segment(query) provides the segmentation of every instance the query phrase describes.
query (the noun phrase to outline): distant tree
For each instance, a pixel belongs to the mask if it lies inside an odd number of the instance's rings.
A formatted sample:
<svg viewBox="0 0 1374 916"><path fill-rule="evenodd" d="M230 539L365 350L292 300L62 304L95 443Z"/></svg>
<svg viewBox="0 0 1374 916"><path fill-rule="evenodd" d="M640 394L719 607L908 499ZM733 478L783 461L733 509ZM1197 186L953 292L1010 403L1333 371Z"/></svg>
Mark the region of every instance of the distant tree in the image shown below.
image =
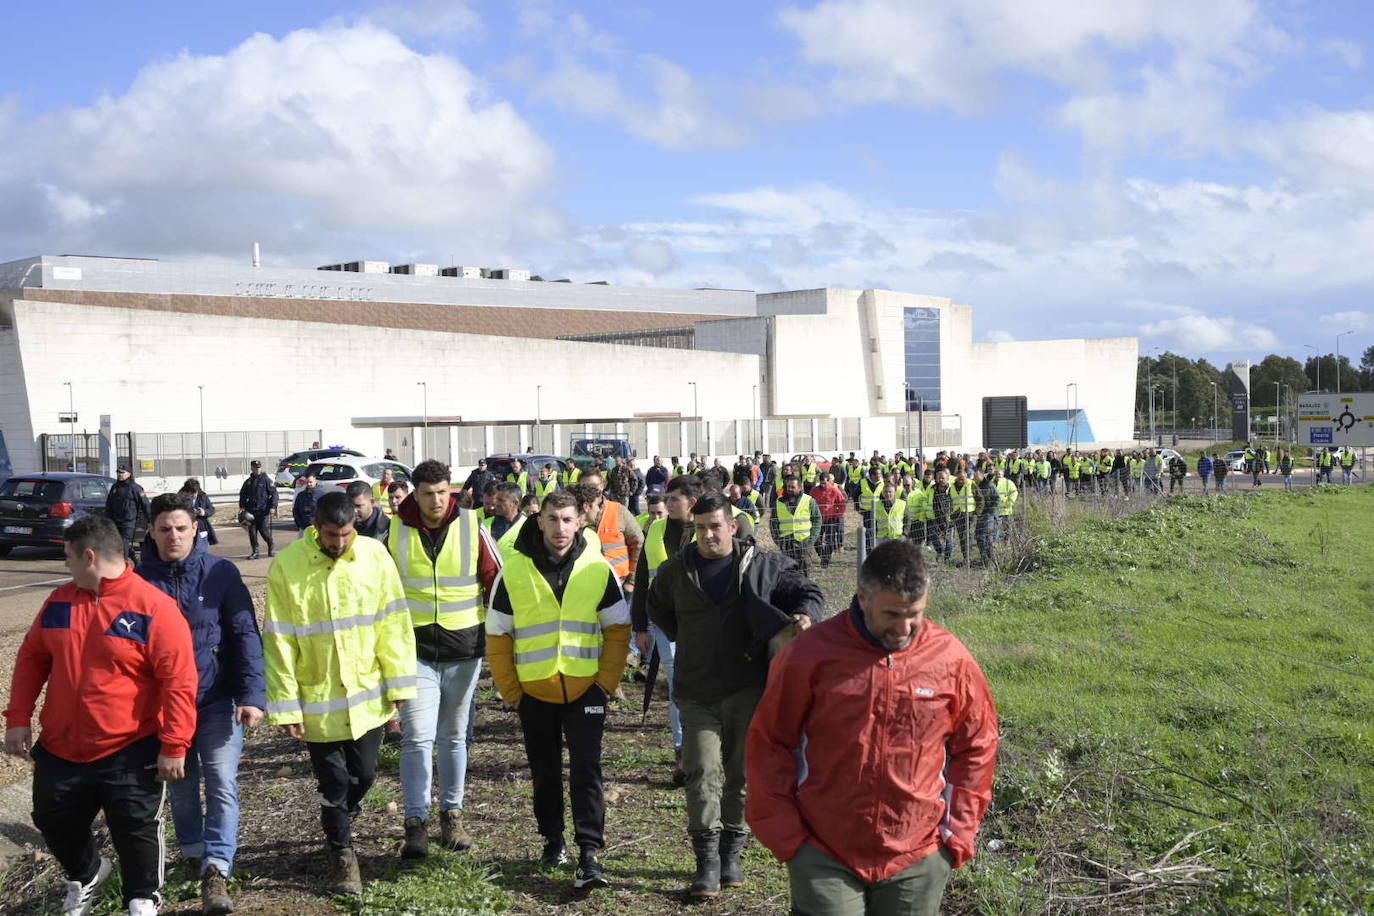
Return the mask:
<svg viewBox="0 0 1374 916"><path fill-rule="evenodd" d="M1364 350L1360 363L1361 391L1374 391L1374 344Z"/></svg>

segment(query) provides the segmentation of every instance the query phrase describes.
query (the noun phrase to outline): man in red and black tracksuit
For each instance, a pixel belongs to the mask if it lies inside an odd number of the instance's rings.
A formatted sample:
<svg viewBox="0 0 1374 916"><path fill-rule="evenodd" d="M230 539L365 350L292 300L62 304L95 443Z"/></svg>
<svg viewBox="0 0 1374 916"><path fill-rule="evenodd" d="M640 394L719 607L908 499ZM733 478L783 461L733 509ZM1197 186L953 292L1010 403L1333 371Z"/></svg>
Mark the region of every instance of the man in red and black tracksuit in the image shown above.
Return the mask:
<svg viewBox="0 0 1374 916"><path fill-rule="evenodd" d="M66 562L74 581L55 590L46 601L19 649L6 717L5 750L18 755L29 751L34 759L33 820L68 877L63 913L87 913L112 865L99 853L90 826L102 808L122 867L124 899L130 913L155 913L163 874L163 783L183 777L185 755L195 733L198 677L190 630L175 600L137 576L126 563L120 531L105 517L89 516L74 523L64 535ZM31 717L46 682L38 743L32 741Z"/></svg>

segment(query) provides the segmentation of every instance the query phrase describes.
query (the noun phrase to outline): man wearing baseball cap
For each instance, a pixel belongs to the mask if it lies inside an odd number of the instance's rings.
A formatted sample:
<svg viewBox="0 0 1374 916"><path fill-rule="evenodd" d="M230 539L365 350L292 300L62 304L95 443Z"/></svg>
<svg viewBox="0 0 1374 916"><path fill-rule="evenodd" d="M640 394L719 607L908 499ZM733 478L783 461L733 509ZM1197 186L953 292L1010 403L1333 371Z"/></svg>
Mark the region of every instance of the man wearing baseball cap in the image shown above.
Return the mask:
<svg viewBox="0 0 1374 916"><path fill-rule="evenodd" d="M240 510L252 516L248 529L251 553L248 559L259 559L259 534L266 543L269 558L274 556L274 544L270 526L270 518L277 508L278 500L275 484L262 470L261 462L255 459L250 462L250 473L241 487L239 497Z"/></svg>

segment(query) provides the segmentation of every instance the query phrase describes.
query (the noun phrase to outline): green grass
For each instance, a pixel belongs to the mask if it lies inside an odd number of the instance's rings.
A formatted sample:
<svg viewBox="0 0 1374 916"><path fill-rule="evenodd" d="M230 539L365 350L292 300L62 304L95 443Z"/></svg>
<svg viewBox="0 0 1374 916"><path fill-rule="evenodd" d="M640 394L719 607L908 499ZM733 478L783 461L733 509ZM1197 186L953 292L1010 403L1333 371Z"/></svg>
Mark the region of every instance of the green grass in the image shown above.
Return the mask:
<svg viewBox="0 0 1374 916"><path fill-rule="evenodd" d="M347 910L365 916L448 916L455 913L464 916L487 916L507 911L510 907L509 896L492 882L492 869L463 856L432 846L429 857L414 863L403 863L398 860L388 861L386 873L366 882L361 902L344 906Z"/></svg>
<svg viewBox="0 0 1374 916"><path fill-rule="evenodd" d="M1318 487L1302 493L1267 492L1222 499L1180 497L1126 519L1081 522L1034 553L1029 573L971 596L936 592L929 613L962 637L984 669L998 702L1004 737L993 806L982 836L995 844L956 879L952 895L964 911L994 914L1086 909L1113 891L1114 912L1351 914L1374 909L1374 744L1371 740L1374 562L1369 520L1374 514L1374 488Z"/></svg>

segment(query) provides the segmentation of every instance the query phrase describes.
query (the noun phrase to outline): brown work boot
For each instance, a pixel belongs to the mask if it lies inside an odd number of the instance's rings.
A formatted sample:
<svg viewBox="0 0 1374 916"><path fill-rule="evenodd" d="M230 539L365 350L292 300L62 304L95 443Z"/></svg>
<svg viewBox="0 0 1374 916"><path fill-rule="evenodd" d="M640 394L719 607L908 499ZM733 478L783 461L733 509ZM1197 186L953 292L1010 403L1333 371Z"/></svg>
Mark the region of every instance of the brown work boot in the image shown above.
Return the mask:
<svg viewBox="0 0 1374 916"><path fill-rule="evenodd" d="M473 838L463 826L461 809L449 809L440 812L441 842L447 848L459 851L465 850L472 846Z"/></svg>
<svg viewBox="0 0 1374 916"><path fill-rule="evenodd" d="M405 840L400 854L402 858L407 859L425 858L428 854L428 843L427 824L422 818L416 817L405 818L404 825Z"/></svg>
<svg viewBox="0 0 1374 916"><path fill-rule="evenodd" d="M206 870L201 882L202 913L206 916L224 916L233 912L233 905L228 893L225 877L221 874L216 866L211 865Z"/></svg>
<svg viewBox="0 0 1374 916"><path fill-rule="evenodd" d="M362 885L358 861L354 850L350 846L330 849L330 886L334 893L347 896L362 896Z"/></svg>

